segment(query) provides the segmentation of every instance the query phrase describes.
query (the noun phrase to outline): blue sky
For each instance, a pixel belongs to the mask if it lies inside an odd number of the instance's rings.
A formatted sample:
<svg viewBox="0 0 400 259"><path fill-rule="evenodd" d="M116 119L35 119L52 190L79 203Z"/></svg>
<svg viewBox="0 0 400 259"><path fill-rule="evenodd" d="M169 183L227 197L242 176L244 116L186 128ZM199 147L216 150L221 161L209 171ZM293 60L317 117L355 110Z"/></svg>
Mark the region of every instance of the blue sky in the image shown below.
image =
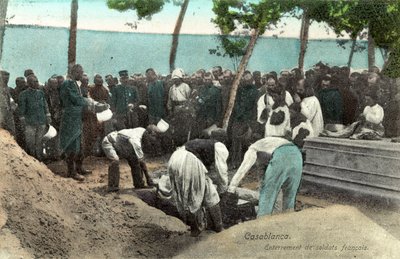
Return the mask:
<svg viewBox="0 0 400 259"><path fill-rule="evenodd" d="M138 20L134 11L120 12L108 9L106 5L106 0L79 0L78 27L80 29L114 31L150 33L170 33L173 31L176 19L180 8L170 3L165 5L163 10L159 13L154 15L151 20ZM7 15L10 24L22 24L61 27L69 27L70 4L71 0L9 0L9 5ZM181 33L190 34L215 34L219 32L213 23L210 22L214 15L212 11L212 0L191 0L182 26ZM266 32L265 36L277 35L281 37L291 37L298 38L300 30L300 21L294 18L285 18L279 25L278 29ZM336 38L336 35L331 31L327 32L326 26L315 22L311 25L310 32L310 39L323 38ZM137 24L136 29L126 24Z"/></svg>

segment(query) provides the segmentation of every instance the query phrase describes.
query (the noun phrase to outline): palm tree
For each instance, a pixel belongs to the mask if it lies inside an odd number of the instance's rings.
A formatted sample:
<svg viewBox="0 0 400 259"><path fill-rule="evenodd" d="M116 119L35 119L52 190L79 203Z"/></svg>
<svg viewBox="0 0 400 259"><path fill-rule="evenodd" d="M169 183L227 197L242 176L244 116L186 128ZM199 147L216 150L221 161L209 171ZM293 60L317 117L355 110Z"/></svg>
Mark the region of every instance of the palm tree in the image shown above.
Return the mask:
<svg viewBox="0 0 400 259"><path fill-rule="evenodd" d="M70 27L69 39L68 54L68 74L70 74L70 70L72 67L76 62L76 49L77 29L78 9L78 0L72 0L71 3Z"/></svg>

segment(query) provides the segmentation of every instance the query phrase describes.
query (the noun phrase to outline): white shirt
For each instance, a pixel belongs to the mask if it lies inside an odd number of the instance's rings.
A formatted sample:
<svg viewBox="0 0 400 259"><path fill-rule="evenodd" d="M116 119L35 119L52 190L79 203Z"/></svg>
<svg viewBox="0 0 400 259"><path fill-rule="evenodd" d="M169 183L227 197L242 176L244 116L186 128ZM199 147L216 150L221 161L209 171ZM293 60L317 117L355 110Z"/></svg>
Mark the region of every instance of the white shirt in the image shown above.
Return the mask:
<svg viewBox="0 0 400 259"><path fill-rule="evenodd" d="M307 130L311 133L306 137L314 137L315 135L311 124L308 119L306 122L302 122L298 125L292 129L292 137L293 141L295 139L299 132L302 128Z"/></svg>
<svg viewBox="0 0 400 259"><path fill-rule="evenodd" d="M318 98L314 96L310 96L303 99L301 103L301 112L311 123L314 133L315 136L317 136L322 132L324 128L324 124L322 112L320 104Z"/></svg>
<svg viewBox="0 0 400 259"><path fill-rule="evenodd" d="M273 98L269 95L267 94L263 94L259 99L257 103L257 121L261 124L263 124L267 122L265 120L261 120L261 115L264 109L267 107L270 109L272 109L272 107L274 104ZM293 99L289 92L287 91L285 91L285 101L288 107L293 103ZM266 101L265 103L265 95L267 95Z"/></svg>
<svg viewBox="0 0 400 259"><path fill-rule="evenodd" d="M190 98L191 90L189 86L185 83L181 83L180 85L176 86L175 84L170 88L169 93L169 97L171 100L172 101L185 101L189 99Z"/></svg>
<svg viewBox="0 0 400 259"><path fill-rule="evenodd" d="M138 159L142 159L144 156L142 149L141 143L142 137L146 129L141 127L136 127L138 128L128 129L124 129L119 131L115 131L108 134L104 139L102 145L104 152L105 150L106 156L110 159L115 160L119 160L119 158L112 144L116 142L117 136L120 134L125 136L129 138L129 142L132 146Z"/></svg>
<svg viewBox="0 0 400 259"><path fill-rule="evenodd" d="M229 152L224 144L220 142L216 142L214 145L215 155L215 167L218 173L218 179L219 183L217 183L219 193L222 193L226 191L228 187L228 170L227 161L229 154Z"/></svg>
<svg viewBox="0 0 400 259"><path fill-rule="evenodd" d="M189 100L191 93L191 89L186 83L182 83L178 86L174 84L169 90L168 102L167 105L168 109L172 109L172 101L182 102L185 101Z"/></svg>
<svg viewBox="0 0 400 259"><path fill-rule="evenodd" d="M218 193L222 193L226 191L228 187L228 171L227 160L229 155L229 151L228 150L224 144L220 142L216 142L214 145L214 151L215 169L216 173L209 172L206 170L208 174L212 174L211 178L217 181L213 183L216 184L218 188ZM185 149L185 145L181 149Z"/></svg>
<svg viewBox="0 0 400 259"><path fill-rule="evenodd" d="M367 121L376 124L378 124L382 123L384 116L384 111L382 107L378 104L373 105L375 106L367 106L364 108L363 115L365 116L366 120Z"/></svg>
<svg viewBox="0 0 400 259"><path fill-rule="evenodd" d="M264 152L272 155L275 150L281 146L286 144L290 144L291 142L283 138L277 137L266 137L259 140L251 145L245 154L243 161L238 170L232 179L228 189L229 192L235 192L236 188L244 177L255 163L257 159L257 152Z"/></svg>
<svg viewBox="0 0 400 259"><path fill-rule="evenodd" d="M276 136L274 137L281 136L285 136L286 132L290 132L291 131L290 120L290 116L289 109L286 105L283 107L281 106L273 110L270 110L269 116L265 126L265 136L263 137L271 137ZM281 124L277 125L271 125L270 121L271 117L274 112L280 112L281 110L284 114L284 120Z"/></svg>

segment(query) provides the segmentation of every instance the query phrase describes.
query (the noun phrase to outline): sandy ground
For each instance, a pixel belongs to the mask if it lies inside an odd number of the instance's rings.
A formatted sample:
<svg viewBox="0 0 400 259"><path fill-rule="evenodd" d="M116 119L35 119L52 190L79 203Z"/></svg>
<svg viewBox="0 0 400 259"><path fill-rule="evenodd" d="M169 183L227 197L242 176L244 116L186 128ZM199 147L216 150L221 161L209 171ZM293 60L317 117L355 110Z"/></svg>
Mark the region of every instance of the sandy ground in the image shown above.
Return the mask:
<svg viewBox="0 0 400 259"><path fill-rule="evenodd" d="M84 161L85 167L94 171L81 183L65 178L66 164L62 161L45 165L30 157L20 149L6 132L0 131L0 258L51 258L55 257L70 258L124 258L190 256L208 257L202 244L214 240L225 240L234 244L239 241L231 237L240 237L245 229L261 225L278 232L287 233L296 238L296 243L304 245L306 236L311 235L317 240L338 244L337 239L325 239L331 233L327 230L337 229L338 233L349 231L356 233L360 229L370 230L375 239L363 239L367 234L355 240L367 244L370 249L377 248L371 244L383 242L386 251L400 239L400 217L398 208L384 201L365 199L350 194L316 189L306 186L302 187L296 206L296 212L273 216L261 222L257 220L237 225L217 235L211 231L206 231L196 238L190 237L187 226L178 219L168 215L176 215L168 207L162 208L167 214L146 204L138 196L151 205L156 206L153 189L133 190L129 166L122 162L121 171L121 192L109 195L106 191L108 160L102 157L90 157ZM147 160L148 168L152 176L156 177L166 170L167 156ZM314 253L299 253L305 258L326 258L347 255L324 250L319 250ZM243 186L255 190L257 189L258 176L253 172L244 179ZM249 251L256 248L246 243L241 249ZM219 251L215 246L207 245L214 252L218 255ZM349 205L345 207L329 207L335 204ZM228 250L231 256L237 257L240 255ZM368 252L360 255L382 255ZM345 236L344 241L352 241L349 236ZM286 255L286 251L280 251L277 255ZM243 256L250 256L246 251Z"/></svg>
<svg viewBox="0 0 400 259"><path fill-rule="evenodd" d="M193 241L188 238L187 226L176 218L168 216L159 210L150 207L139 199L133 196L130 188L119 195L102 195L103 186L101 175L89 177L85 183L80 184L71 179L64 178L50 171L45 165L30 157L18 147L7 133L0 131L0 224L0 258L126 258L155 257L170 257L176 254L184 244ZM93 178L100 179L97 183L88 184Z"/></svg>
<svg viewBox="0 0 400 259"><path fill-rule="evenodd" d="M352 207L335 205L325 208L316 208L304 210L300 212L263 217L256 220L246 222L217 234L211 236L207 239L189 247L177 257L182 258L192 258L200 256L218 258L225 258L228 253L237 258L344 258L398 258L400 251L400 241L391 235L356 209Z"/></svg>

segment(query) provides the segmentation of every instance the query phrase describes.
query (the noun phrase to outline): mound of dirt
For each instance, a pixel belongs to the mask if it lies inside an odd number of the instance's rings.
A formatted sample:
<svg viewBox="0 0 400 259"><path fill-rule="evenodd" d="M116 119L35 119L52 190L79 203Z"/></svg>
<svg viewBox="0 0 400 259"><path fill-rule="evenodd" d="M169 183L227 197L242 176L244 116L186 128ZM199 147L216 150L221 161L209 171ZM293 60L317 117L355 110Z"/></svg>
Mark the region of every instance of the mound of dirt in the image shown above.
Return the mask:
<svg viewBox="0 0 400 259"><path fill-rule="evenodd" d="M127 193L120 195L107 195L103 196L91 190L86 186L71 179L61 177L53 173L43 164L26 154L6 131L0 129L0 257L47 258L51 257L64 258L83 258L170 257L177 254L187 241L188 237L187 227L179 220L149 206L134 196Z"/></svg>
<svg viewBox="0 0 400 259"><path fill-rule="evenodd" d="M236 258L259 258L263 257L274 258L391 258L398 258L400 251L400 242L390 234L353 207L336 205L323 209L319 208L290 213L264 217L256 220L243 223L215 235L210 235L206 240L192 246L178 256L182 258L210 257L215 258L224 258L232 254Z"/></svg>

